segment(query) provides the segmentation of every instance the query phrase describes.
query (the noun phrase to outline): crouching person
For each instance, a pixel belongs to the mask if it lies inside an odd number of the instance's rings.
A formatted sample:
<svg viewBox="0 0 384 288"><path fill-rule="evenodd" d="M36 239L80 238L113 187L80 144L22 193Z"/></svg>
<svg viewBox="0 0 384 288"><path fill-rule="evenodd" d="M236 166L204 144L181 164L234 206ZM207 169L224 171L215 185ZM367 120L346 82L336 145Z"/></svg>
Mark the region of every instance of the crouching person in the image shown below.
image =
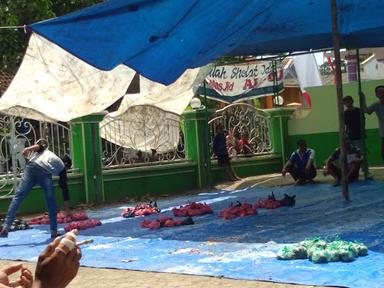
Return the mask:
<svg viewBox="0 0 384 288"><path fill-rule="evenodd" d="M360 149L355 146L353 146L350 140L345 140L345 149L347 164L346 172L346 176L347 182L352 182L358 180L360 167L361 167L362 159ZM333 185L336 186L340 185L341 179L341 165L339 160L340 158L340 147L338 147L331 155L326 161L325 169L324 171L324 175L331 175L334 179Z"/></svg>
<svg viewBox="0 0 384 288"><path fill-rule="evenodd" d="M292 153L290 159L287 161L282 170L282 174L284 177L288 171L295 181L295 183L299 185L304 184L307 182L314 183L313 179L315 178L317 173L315 166L315 151L307 147L305 140L301 139L297 142L298 149Z"/></svg>

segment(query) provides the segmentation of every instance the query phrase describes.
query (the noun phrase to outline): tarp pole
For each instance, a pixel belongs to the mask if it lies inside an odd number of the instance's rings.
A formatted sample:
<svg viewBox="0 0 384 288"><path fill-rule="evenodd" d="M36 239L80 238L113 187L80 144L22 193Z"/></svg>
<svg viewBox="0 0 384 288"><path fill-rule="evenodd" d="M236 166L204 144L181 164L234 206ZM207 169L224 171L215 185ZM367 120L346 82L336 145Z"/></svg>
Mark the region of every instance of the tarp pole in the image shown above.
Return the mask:
<svg viewBox="0 0 384 288"><path fill-rule="evenodd" d="M337 102L339 117L339 132L340 154L341 179L342 189L342 194L345 200L349 201L349 191L348 182L346 178L346 170L347 162L346 164L345 141L345 137L344 133L345 129L344 112L343 101L342 78L341 68L340 45L340 37L338 29L337 6L337 0L331 0L332 29L333 46L335 58L335 73L337 98Z"/></svg>
<svg viewBox="0 0 384 288"><path fill-rule="evenodd" d="M211 163L210 142L210 131L208 121L209 123L208 110L207 96L206 89L206 81L203 81L204 89L204 98L205 114L206 140L207 144L206 145L206 154L205 165L207 178L209 187L211 188L212 186L211 167Z"/></svg>
<svg viewBox="0 0 384 288"><path fill-rule="evenodd" d="M370 179L368 167L368 163L366 147L365 138L365 131L364 120L363 118L364 116L361 112L360 116L360 120L361 126L360 124L362 141L363 163L362 167L363 166L364 177L365 181ZM361 98L362 98L362 93L361 95L362 89L361 83L360 64L359 49L356 49L356 53L357 63L356 61L357 69L358 86L359 104L360 110L363 111L362 104L363 102Z"/></svg>
<svg viewBox="0 0 384 288"><path fill-rule="evenodd" d="M272 104L273 102L273 107L279 106L278 103L277 80L277 73L276 64L276 60L272 60L272 64L273 82L273 99Z"/></svg>

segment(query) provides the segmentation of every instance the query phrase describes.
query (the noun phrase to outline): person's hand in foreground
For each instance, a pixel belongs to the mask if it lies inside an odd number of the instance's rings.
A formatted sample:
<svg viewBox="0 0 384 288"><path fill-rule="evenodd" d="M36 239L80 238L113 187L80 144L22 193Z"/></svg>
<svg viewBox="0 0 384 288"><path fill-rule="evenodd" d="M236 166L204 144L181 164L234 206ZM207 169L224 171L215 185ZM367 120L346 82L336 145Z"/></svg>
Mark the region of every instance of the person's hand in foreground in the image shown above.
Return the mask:
<svg viewBox="0 0 384 288"><path fill-rule="evenodd" d="M28 288L32 287L33 280L33 276L30 270L24 266L23 266L22 262L17 264L11 265L1 270L0 271L0 288L11 287L19 287ZM13 274L18 272L20 272L20 276L17 280L13 281L12 281L8 278Z"/></svg>
<svg viewBox="0 0 384 288"><path fill-rule="evenodd" d="M57 288L66 287L72 280L76 275L80 266L81 252L80 248L76 245L75 248L70 251L66 254L59 250L55 249L60 243L60 238L56 238L53 242L49 244L45 250L40 255L36 267L35 275L34 288Z"/></svg>

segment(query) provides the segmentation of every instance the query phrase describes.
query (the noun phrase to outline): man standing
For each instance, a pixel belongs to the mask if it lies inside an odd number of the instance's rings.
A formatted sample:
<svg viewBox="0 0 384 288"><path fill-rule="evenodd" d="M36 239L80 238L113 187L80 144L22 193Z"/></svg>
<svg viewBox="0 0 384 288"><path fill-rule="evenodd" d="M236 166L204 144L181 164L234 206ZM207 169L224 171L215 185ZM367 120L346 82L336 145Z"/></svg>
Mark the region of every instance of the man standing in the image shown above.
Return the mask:
<svg viewBox="0 0 384 288"><path fill-rule="evenodd" d="M218 124L216 128L216 134L213 140L213 151L214 153L217 157L218 161L218 165L224 168L225 171L229 177L232 181L240 180L241 178L238 177L232 167L230 163L228 152L226 144L226 137L224 133L224 128L222 124Z"/></svg>
<svg viewBox="0 0 384 288"><path fill-rule="evenodd" d="M346 108L344 112L345 123L346 133L348 137L352 144L362 150L363 142L364 135L365 119L364 115L360 109L354 106L353 98L350 96L345 96L343 99L343 103Z"/></svg>
<svg viewBox="0 0 384 288"><path fill-rule="evenodd" d="M313 149L307 148L306 143L304 139L300 139L297 143L298 149L292 153L290 159L287 161L282 170L282 174L284 177L288 171L298 185L303 184L307 182L313 182L313 178L315 178L317 173L315 166L315 152Z"/></svg>
<svg viewBox="0 0 384 288"><path fill-rule="evenodd" d="M0 232L0 237L7 237L11 226L16 216L16 214L22 202L27 196L34 186L38 184L43 188L49 216L51 237L53 238L57 237L57 206L54 193L54 189L52 180L52 176L57 176L64 170L64 162L56 155L47 149L47 142L41 138L36 144L26 148L21 152L25 156L30 156L22 177L21 181L10 204L5 221L5 225Z"/></svg>
<svg viewBox="0 0 384 288"><path fill-rule="evenodd" d="M380 85L375 88L375 92L376 96L379 100L379 101L372 104L368 107L367 107L364 93L361 92L362 106L363 112L366 113L371 114L374 112L376 113L378 120L379 127L381 139L381 156L384 161L384 86Z"/></svg>

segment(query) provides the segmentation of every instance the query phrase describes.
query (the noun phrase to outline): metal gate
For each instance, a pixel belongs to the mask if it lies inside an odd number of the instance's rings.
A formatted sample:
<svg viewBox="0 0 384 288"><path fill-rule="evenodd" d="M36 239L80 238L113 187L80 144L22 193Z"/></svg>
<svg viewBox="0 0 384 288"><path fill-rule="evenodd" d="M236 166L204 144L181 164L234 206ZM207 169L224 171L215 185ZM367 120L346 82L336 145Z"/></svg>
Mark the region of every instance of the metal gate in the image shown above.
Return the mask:
<svg viewBox="0 0 384 288"><path fill-rule="evenodd" d="M252 156L268 154L272 153L272 148L270 130L270 118L269 114L262 110L256 108L251 105L243 103L237 103L226 106L222 109L216 111L209 123L213 136L216 132L216 126L219 124L223 125L226 135L228 153L231 157L244 156ZM246 143L246 149L242 148L241 142Z"/></svg>
<svg viewBox="0 0 384 288"><path fill-rule="evenodd" d="M4 198L11 197L18 183L26 165L26 160L22 154L24 148L34 144L37 140L43 138L47 140L50 150L60 156L66 154L70 154L70 149L69 136L70 130L66 124L43 122L10 115L6 114L0 113L0 188L1 194L0 198Z"/></svg>

